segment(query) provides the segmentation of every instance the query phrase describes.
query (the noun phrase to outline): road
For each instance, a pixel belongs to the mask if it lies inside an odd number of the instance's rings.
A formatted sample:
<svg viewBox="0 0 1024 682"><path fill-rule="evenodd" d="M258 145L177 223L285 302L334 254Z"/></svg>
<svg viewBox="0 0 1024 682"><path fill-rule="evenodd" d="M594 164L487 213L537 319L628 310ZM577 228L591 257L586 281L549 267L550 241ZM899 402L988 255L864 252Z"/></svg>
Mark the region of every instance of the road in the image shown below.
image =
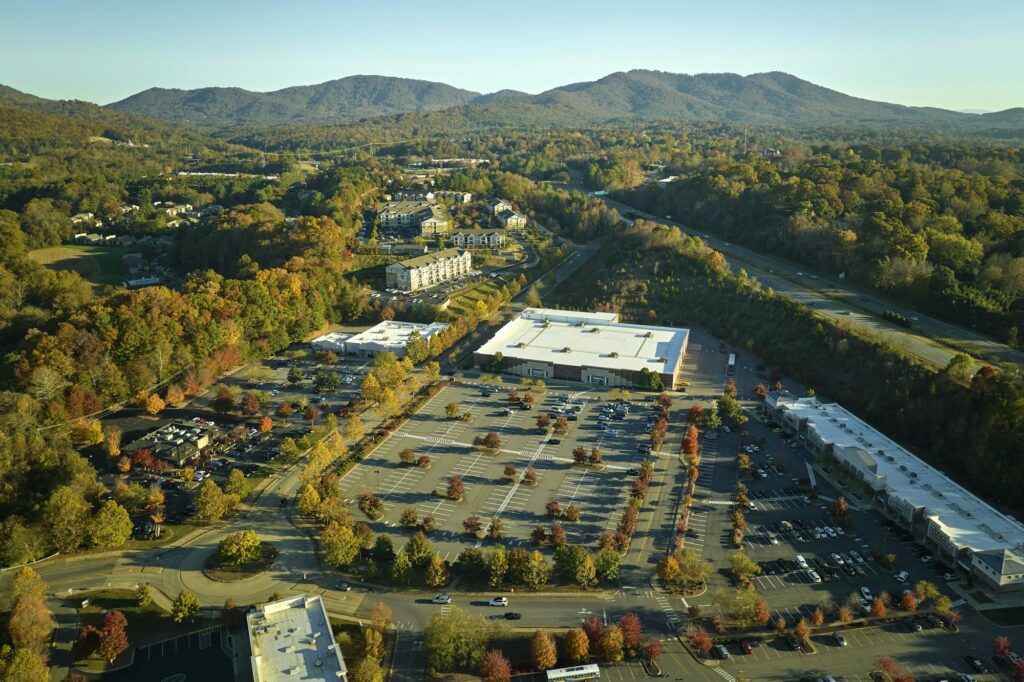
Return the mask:
<svg viewBox="0 0 1024 682"><path fill-rule="evenodd" d="M894 346L933 366L944 367L956 353L966 352L978 361L977 365L988 364L1004 368L1024 364L1024 353L977 333L921 314L903 305L886 299L873 292L869 292L811 273L805 268L737 245L671 220L640 212L641 216L654 222L679 228L688 234L701 237L707 244L725 255L734 271L744 268L749 275L776 292L810 307L822 316L857 329L887 338ZM913 327L908 330L886 321L880 316L884 310L892 310L913 321ZM601 197L607 204L623 212L637 209L606 197Z"/></svg>

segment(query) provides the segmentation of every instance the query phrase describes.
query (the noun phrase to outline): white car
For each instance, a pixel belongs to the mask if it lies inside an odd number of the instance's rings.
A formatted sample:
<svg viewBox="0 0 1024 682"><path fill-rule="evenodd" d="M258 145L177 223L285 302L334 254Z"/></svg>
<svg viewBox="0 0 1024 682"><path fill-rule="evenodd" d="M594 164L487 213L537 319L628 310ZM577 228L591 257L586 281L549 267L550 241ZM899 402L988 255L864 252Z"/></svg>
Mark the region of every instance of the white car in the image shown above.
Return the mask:
<svg viewBox="0 0 1024 682"><path fill-rule="evenodd" d="M447 605L452 603L450 595L445 594L441 595L437 595L431 600L433 604L443 604Z"/></svg>
<svg viewBox="0 0 1024 682"><path fill-rule="evenodd" d="M489 606L508 607L508 597L494 597L489 600L488 604Z"/></svg>
<svg viewBox="0 0 1024 682"><path fill-rule="evenodd" d="M825 527L824 529L827 534L830 538L834 538L838 536L837 535L836 530L832 527Z"/></svg>
<svg viewBox="0 0 1024 682"><path fill-rule="evenodd" d="M872 594L869 588L865 586L860 587L860 592L863 598L864 599L870 602L873 599Z"/></svg>
<svg viewBox="0 0 1024 682"><path fill-rule="evenodd" d="M909 575L907 571L903 570L898 573L894 576L896 581L902 584L907 582Z"/></svg>
<svg viewBox="0 0 1024 682"><path fill-rule="evenodd" d="M850 555L854 560L855 562L861 564L866 562L863 557L860 553L855 550L851 550Z"/></svg>
<svg viewBox="0 0 1024 682"><path fill-rule="evenodd" d="M831 553L830 557L835 564L839 566L844 565L844 562L840 555L836 553Z"/></svg>
<svg viewBox="0 0 1024 682"><path fill-rule="evenodd" d="M799 568L807 570L810 567L804 557L798 554L795 558L796 562Z"/></svg>
<svg viewBox="0 0 1024 682"><path fill-rule="evenodd" d="M816 571L812 570L808 570L808 574L811 579L814 583L821 583L822 581L821 577Z"/></svg>

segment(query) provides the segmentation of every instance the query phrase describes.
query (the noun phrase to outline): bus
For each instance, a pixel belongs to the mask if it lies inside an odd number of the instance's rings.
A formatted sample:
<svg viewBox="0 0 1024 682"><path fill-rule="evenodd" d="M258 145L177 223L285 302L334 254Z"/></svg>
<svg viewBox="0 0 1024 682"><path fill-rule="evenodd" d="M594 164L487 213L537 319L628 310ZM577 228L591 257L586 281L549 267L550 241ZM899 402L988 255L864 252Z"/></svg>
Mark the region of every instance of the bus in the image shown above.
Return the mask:
<svg viewBox="0 0 1024 682"><path fill-rule="evenodd" d="M547 671L547 678L548 682L573 682L596 679L600 677L600 667L596 664L588 664L584 665L557 669L551 669Z"/></svg>
<svg viewBox="0 0 1024 682"><path fill-rule="evenodd" d="M730 353L728 357L728 369L727 367L728 375L730 376L734 375L735 369L736 357L734 353Z"/></svg>

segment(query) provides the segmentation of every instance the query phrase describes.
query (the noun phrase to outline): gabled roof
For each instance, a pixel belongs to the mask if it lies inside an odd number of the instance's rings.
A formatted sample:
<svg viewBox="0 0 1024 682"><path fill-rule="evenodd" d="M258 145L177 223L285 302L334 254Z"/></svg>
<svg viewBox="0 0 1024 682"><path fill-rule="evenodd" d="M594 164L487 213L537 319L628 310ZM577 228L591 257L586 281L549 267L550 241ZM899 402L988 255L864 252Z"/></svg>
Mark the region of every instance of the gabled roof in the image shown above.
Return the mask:
<svg viewBox="0 0 1024 682"><path fill-rule="evenodd" d="M1008 549L995 550L979 552L974 555L977 559L990 567L1000 575L1009 575L1024 574L1024 560Z"/></svg>
<svg viewBox="0 0 1024 682"><path fill-rule="evenodd" d="M451 248L440 251L412 258L396 263L390 265L387 267L400 266L407 269L422 267L429 265L435 262L442 261L452 258L456 258L467 252L461 249L455 248Z"/></svg>

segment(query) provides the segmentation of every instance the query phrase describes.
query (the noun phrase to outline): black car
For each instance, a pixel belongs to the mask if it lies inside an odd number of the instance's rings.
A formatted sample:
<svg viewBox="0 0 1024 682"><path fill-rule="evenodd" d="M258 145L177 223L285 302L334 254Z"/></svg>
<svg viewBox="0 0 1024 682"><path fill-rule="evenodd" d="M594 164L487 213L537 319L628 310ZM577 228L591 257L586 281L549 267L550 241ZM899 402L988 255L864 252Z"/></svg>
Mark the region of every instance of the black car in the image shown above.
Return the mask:
<svg viewBox="0 0 1024 682"><path fill-rule="evenodd" d="M558 439L554 438L547 440L547 444L552 445L558 445L562 442Z"/></svg>
<svg viewBox="0 0 1024 682"><path fill-rule="evenodd" d="M626 471L627 475L638 475L640 472L640 470L636 468L631 468Z"/></svg>
<svg viewBox="0 0 1024 682"><path fill-rule="evenodd" d="M978 673L983 673L988 672L987 668L981 660L975 656L971 655L965 657L966 662Z"/></svg>
<svg viewBox="0 0 1024 682"><path fill-rule="evenodd" d="M518 612L505 612L504 616L506 620L518 620L522 618L522 614Z"/></svg>

